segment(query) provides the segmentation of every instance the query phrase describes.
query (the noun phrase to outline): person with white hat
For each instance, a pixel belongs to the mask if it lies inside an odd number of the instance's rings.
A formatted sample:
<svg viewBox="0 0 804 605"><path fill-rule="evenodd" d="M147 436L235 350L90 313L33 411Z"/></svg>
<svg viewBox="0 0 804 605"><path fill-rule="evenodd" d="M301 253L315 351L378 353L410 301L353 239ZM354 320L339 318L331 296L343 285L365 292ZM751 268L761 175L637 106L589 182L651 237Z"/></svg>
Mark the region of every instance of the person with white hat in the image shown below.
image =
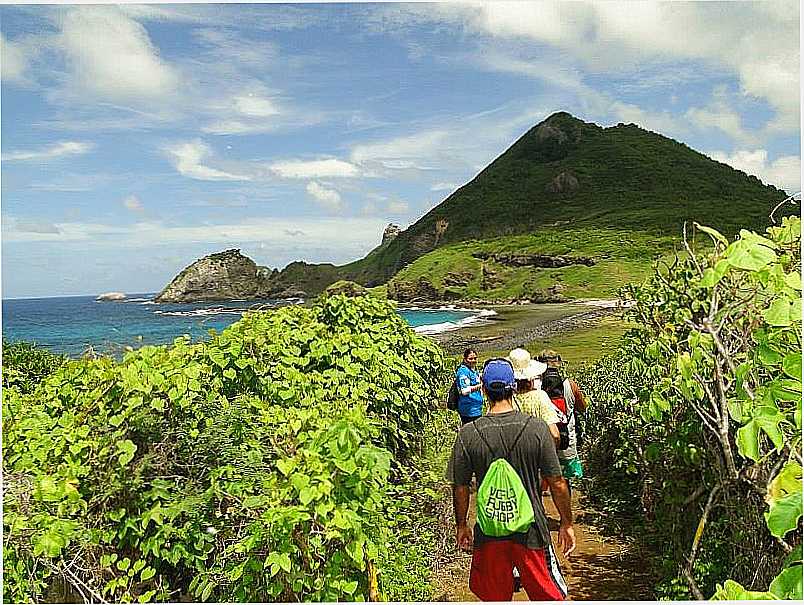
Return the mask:
<svg viewBox="0 0 804 605"><path fill-rule="evenodd" d="M516 389L514 401L523 413L542 419L546 423L557 446L560 441L560 434L557 427L558 417L549 397L541 388L541 377L548 367L545 363L532 359L530 353L523 348L516 348L510 352L508 358L513 366L516 383Z"/></svg>

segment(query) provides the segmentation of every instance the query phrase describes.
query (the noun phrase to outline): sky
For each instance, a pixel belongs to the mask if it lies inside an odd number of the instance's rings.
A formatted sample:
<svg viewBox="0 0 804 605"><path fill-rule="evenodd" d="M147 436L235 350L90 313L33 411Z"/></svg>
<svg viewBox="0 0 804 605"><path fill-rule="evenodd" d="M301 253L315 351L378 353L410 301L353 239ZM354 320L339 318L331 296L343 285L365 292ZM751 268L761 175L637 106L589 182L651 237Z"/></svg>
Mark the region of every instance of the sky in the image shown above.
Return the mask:
<svg viewBox="0 0 804 605"><path fill-rule="evenodd" d="M342 263L357 259L378 245L388 222L406 227L478 173L528 129L558 110L604 126L631 122L674 139L792 193L801 189L799 2L775 0L771 2L551 2L307 4L0 5L0 129L2 229L2 294L3 298L158 291L182 268L205 254L236 247L261 265L281 268L293 260Z"/></svg>

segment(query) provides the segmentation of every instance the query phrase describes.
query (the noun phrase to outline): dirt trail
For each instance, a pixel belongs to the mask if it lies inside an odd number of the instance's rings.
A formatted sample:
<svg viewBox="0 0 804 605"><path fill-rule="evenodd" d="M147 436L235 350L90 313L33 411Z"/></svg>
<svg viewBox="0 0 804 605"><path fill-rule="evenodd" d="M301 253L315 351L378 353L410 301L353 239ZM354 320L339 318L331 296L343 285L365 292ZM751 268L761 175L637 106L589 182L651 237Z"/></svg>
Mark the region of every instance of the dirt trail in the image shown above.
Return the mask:
<svg viewBox="0 0 804 605"><path fill-rule="evenodd" d="M638 548L624 539L610 536L603 537L602 521L594 521L595 515L581 507L582 494L573 489L573 506L577 544L576 551L566 558L559 552L561 567L569 589L568 600L651 600L655 598L651 590L652 584L645 558ZM436 593L436 601L478 601L477 597L468 588L471 554L456 552L452 560L440 570L437 580L440 588ZM557 544L558 513L550 497L545 495L544 500L547 516L556 521L550 524L554 543ZM528 601L524 590L514 595L514 600ZM474 523L474 495L470 504L470 523Z"/></svg>

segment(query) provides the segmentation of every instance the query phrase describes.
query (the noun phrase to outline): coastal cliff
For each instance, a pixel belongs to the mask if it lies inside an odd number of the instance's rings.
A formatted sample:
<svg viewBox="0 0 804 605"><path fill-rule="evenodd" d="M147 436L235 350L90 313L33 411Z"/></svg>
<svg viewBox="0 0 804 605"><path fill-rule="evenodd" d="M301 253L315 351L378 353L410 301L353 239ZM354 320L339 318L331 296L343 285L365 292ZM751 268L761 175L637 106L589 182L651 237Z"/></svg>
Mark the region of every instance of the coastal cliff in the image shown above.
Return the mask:
<svg viewBox="0 0 804 605"><path fill-rule="evenodd" d="M197 260L183 270L155 297L155 302L172 302L179 303L241 299L255 299L272 297L271 278L272 272L269 268L259 266L251 259L244 255L236 248L209 255Z"/></svg>

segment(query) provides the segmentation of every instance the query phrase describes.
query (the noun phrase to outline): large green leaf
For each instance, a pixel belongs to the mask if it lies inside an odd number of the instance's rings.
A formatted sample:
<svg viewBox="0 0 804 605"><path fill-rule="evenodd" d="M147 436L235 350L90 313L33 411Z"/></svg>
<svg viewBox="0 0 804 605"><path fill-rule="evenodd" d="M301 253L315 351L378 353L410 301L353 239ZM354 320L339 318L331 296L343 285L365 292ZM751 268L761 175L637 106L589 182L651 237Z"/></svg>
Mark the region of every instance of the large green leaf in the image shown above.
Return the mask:
<svg viewBox="0 0 804 605"><path fill-rule="evenodd" d="M736 441L739 452L742 456L758 462L760 457L759 450L759 424L754 420L752 420L737 431Z"/></svg>
<svg viewBox="0 0 804 605"><path fill-rule="evenodd" d="M801 491L802 487L802 467L796 462L789 460L768 486L768 493L766 497L767 501L772 505L786 497Z"/></svg>
<svg viewBox="0 0 804 605"><path fill-rule="evenodd" d="M748 591L738 583L732 580L727 580L722 586L718 585L716 593L712 596L712 600L776 600L776 596L768 592Z"/></svg>
<svg viewBox="0 0 804 605"><path fill-rule="evenodd" d="M800 600L803 598L802 593L802 567L799 563L782 571L771 583L769 591L781 599L790 600Z"/></svg>
<svg viewBox="0 0 804 605"><path fill-rule="evenodd" d="M786 355L782 363L782 369L790 377L800 381L802 377L802 354L798 352Z"/></svg>
<svg viewBox="0 0 804 605"><path fill-rule="evenodd" d="M776 537L781 538L790 531L798 527L799 521L802 515L802 495L800 491L779 500L771 506L769 511L765 513L766 522L771 533Z"/></svg>
<svg viewBox="0 0 804 605"><path fill-rule="evenodd" d="M763 316L766 322L770 325L780 327L790 326L795 320L792 311L792 305L790 300L786 297L782 297L773 301L768 309L763 312Z"/></svg>
<svg viewBox="0 0 804 605"><path fill-rule="evenodd" d="M737 444L740 454L757 462L761 458L759 439L760 431L764 432L770 439L777 450L784 446L784 435L779 427L780 423L785 421L786 417L775 408L767 406L759 406L753 412L753 418L737 431Z"/></svg>
<svg viewBox="0 0 804 605"><path fill-rule="evenodd" d="M777 257L775 252L761 243L749 241L743 239L735 242L730 245L725 252L725 257L732 266L742 269L754 271L758 271L776 260Z"/></svg>
<svg viewBox="0 0 804 605"><path fill-rule="evenodd" d="M722 243L725 247L729 243L726 237L721 234L720 232L713 228L694 222L695 228L709 235L714 241Z"/></svg>

